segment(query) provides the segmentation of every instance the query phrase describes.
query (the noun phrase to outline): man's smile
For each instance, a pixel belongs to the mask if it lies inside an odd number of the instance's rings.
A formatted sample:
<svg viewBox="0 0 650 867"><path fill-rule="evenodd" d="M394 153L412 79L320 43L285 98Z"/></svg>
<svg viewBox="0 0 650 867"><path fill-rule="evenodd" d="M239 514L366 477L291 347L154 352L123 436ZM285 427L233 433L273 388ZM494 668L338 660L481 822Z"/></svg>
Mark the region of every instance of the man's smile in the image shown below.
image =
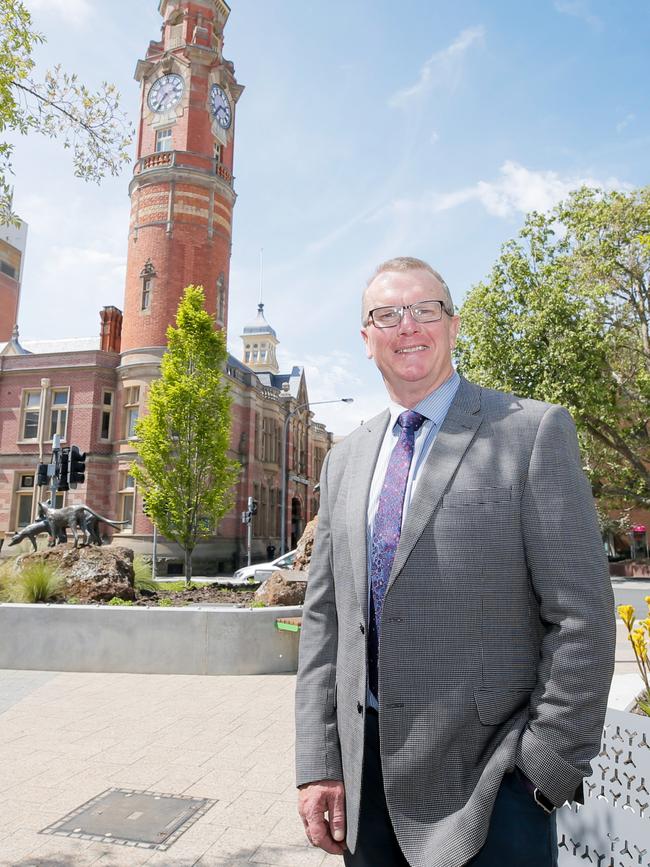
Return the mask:
<svg viewBox="0 0 650 867"><path fill-rule="evenodd" d="M409 353L427 350L429 347L425 345L414 345L416 346L401 347L394 351L398 354Z"/></svg>

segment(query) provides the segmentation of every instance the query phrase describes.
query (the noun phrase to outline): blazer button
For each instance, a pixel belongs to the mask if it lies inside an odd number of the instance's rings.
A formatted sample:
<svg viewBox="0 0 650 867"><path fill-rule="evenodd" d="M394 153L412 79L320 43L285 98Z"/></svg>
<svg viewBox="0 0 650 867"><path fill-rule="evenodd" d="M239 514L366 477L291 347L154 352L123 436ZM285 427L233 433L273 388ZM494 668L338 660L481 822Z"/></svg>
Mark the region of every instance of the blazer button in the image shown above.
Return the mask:
<svg viewBox="0 0 650 867"><path fill-rule="evenodd" d="M357 705L357 709L359 714L362 714L363 712L363 704L360 702L358 702Z"/></svg>
<svg viewBox="0 0 650 867"><path fill-rule="evenodd" d="M363 623L360 623L360 630L362 634L365 634L365 627Z"/></svg>

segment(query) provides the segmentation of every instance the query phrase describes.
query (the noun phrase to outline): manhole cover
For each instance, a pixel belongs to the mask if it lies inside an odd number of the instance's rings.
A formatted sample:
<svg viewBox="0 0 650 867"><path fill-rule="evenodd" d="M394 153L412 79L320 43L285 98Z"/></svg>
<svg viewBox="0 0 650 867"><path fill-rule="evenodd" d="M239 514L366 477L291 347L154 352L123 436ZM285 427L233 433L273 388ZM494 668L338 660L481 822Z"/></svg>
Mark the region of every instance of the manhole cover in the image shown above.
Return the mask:
<svg viewBox="0 0 650 867"><path fill-rule="evenodd" d="M57 835L119 844L139 848L166 850L193 824L215 804L216 800L186 797L127 789L108 789L44 829L40 833Z"/></svg>

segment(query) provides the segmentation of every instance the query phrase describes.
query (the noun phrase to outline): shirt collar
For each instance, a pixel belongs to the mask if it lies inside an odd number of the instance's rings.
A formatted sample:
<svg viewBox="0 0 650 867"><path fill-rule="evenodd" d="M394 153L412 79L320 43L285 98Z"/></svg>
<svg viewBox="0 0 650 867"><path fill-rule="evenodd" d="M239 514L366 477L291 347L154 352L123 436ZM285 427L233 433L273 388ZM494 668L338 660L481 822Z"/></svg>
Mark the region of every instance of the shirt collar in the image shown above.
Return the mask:
<svg viewBox="0 0 650 867"><path fill-rule="evenodd" d="M427 421L433 422L438 428L444 420L460 384L460 375L454 370L452 374L448 379L419 402L413 409L423 415ZM388 406L390 414L390 430L392 431L400 414L407 409L391 400Z"/></svg>

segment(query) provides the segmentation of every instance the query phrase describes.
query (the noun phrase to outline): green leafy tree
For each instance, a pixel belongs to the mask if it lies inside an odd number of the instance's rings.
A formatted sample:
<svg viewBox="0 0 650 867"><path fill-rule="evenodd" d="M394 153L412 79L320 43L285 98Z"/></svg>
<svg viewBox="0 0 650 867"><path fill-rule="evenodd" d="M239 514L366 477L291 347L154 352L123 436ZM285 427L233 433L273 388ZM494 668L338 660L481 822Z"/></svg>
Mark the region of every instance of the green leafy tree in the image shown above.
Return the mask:
<svg viewBox="0 0 650 867"><path fill-rule="evenodd" d="M168 347L161 364L161 377L152 383L148 399L148 413L136 423L138 461L132 465L132 474L142 487L146 512L164 536L177 542L185 554L185 583L190 584L192 572L192 554L199 540L212 536L219 521L232 505L232 489L238 474L239 465L227 457L230 439L230 389L222 372L227 356L224 333L215 329L213 319L205 309L203 287L187 286L178 308L175 327L169 326L167 333Z"/></svg>
<svg viewBox="0 0 650 867"><path fill-rule="evenodd" d="M0 138L0 224L18 221L12 209L11 185L9 181L13 145L4 139L7 133L16 132L24 135L36 131L48 137L61 139L64 148L72 150L74 174L84 179L98 182L108 173L115 175L129 159L127 150L132 140L132 128L120 107L120 96L114 85L104 82L96 92L91 92L75 75L65 72L59 65L46 72L42 80L37 80L33 75L34 68L33 51L45 38L34 30L30 14L21 0L0 0Z"/></svg>
<svg viewBox="0 0 650 867"><path fill-rule="evenodd" d="M547 214L530 213L518 238L505 244L489 278L471 289L461 309L461 332L457 352L460 370L475 381L524 396L561 403L571 411L578 428L587 469L596 493L607 507L650 506L650 186L631 192L605 192L583 187Z"/></svg>

